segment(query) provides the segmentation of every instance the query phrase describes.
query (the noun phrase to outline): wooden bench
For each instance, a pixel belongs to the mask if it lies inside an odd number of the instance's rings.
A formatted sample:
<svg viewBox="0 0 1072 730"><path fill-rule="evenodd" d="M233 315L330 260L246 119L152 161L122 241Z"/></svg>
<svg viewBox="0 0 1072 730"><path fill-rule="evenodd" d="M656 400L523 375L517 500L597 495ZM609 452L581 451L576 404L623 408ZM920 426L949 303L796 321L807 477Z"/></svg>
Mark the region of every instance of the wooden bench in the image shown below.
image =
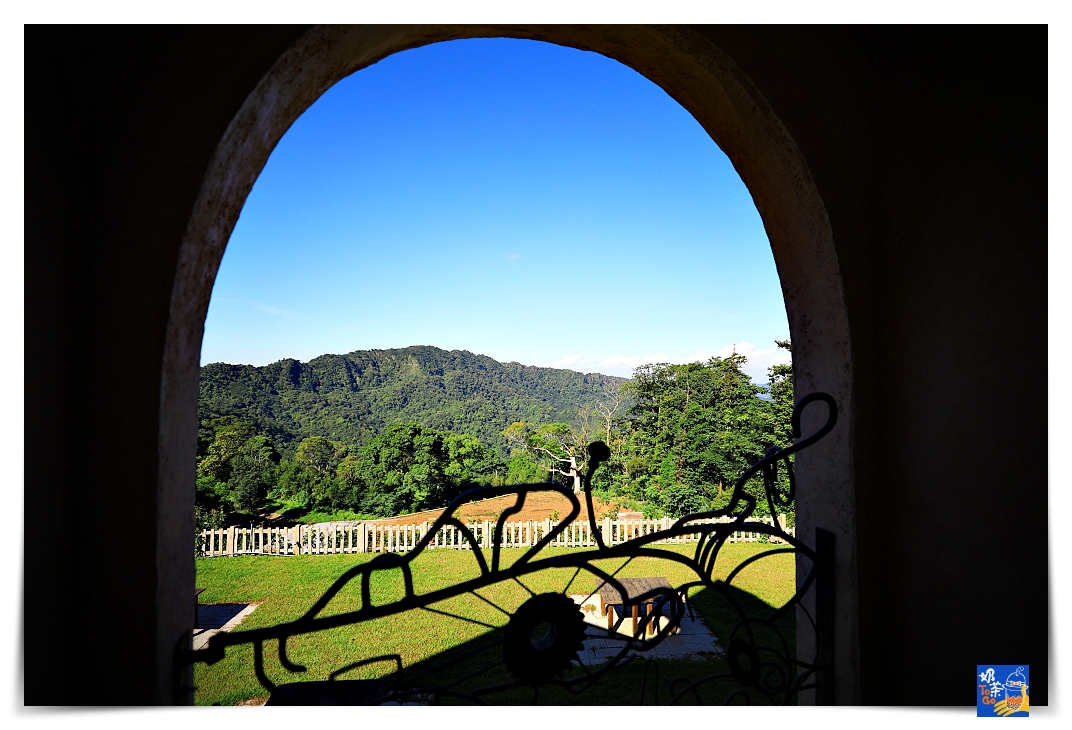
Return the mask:
<svg viewBox="0 0 1072 730"><path fill-rule="evenodd" d="M604 611L608 621L607 627L609 632L614 633L614 606L624 606L629 596L637 596L649 591L657 589L664 589L675 590L665 577L642 577L640 578L621 578L617 579L628 595L623 597L614 586L608 583L602 584L598 590ZM650 615L658 598L653 596L633 605L632 610L632 633L635 637L640 615L639 611L641 603L645 606L645 614ZM658 618L653 618L649 625L649 631L655 634ZM680 627L674 627L673 633L678 633Z"/></svg>

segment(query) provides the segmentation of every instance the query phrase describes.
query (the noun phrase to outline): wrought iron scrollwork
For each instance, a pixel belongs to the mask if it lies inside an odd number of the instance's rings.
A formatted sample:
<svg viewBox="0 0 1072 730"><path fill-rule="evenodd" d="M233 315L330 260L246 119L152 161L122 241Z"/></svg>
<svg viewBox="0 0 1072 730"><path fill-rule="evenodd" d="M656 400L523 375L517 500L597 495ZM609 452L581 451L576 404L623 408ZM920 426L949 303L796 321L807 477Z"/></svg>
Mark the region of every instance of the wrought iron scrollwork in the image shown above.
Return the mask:
<svg viewBox="0 0 1072 730"><path fill-rule="evenodd" d="M800 603L819 575L816 551L785 529L780 520L751 521L758 501L744 487L759 474L770 515L777 516L794 505L796 484L791 456L825 437L837 424L837 407L832 396L815 392L799 400L792 415L793 444L786 448L772 447L737 479L727 507L682 516L668 528L615 544L606 544L592 505L592 474L611 456L603 442L590 444L588 468L582 483L594 549L547 551L548 546L578 519L582 507L575 493L553 482L473 489L453 500L411 550L403 554L386 553L346 570L300 618L276 626L216 634L204 649L184 653L180 661L213 664L223 658L228 647L252 643L255 675L276 704L372 704L460 700L485 704L507 695L517 701L518 691L531 691L531 700L539 700L541 687L553 687L574 697L589 690L608 675L631 665L639 672L638 702L651 698L673 704L707 701L793 703L802 690L816 687L817 654L830 643L820 635L819 623ZM288 658L288 639L405 614L414 611L431 611L488 628L488 632L451 655L448 667L405 666L398 653L361 658L333 672L327 681L276 683L266 675L265 642L276 641L279 664L288 673L301 674L306 668ZM694 604L690 596L706 590L722 599L737 621L719 639L723 652L706 663L717 671L673 677L661 692L658 659L640 657L672 636ZM785 552L811 564L790 600L757 616L732 584L742 571L768 557ZM622 599L621 617L613 613L607 639L620 643L599 667L578 662L583 642L593 635L577 602L566 593L583 572L598 586L611 586ZM414 589L414 561L425 552L441 528L455 527L471 547L477 574L454 584L421 591ZM569 514L508 565L502 560L506 519L522 510L529 494L554 491L570 502ZM675 586L651 588L632 596L617 574L631 562L646 558L672 562L691 577ZM517 500L495 520L489 559L476 536L457 516L458 508L469 501L514 495ZM728 539L737 532L759 533L782 543L745 558L722 579L714 577L716 562ZM492 606L505 617L498 625L454 613L436 605L460 596L471 596ZM529 595L516 609L505 609L477 591L506 581L521 587ZM803 628L816 633L816 655L798 658L795 640L782 629L796 614L805 616ZM541 571L572 570L572 578L560 592L533 591L523 580ZM403 597L377 605L373 589L374 578L384 571L400 571ZM816 432L801 438L801 413L817 400L828 405L827 421ZM331 614L324 611L341 590L356 583L360 590L360 609ZM657 542L689 535L696 539L692 554L656 547ZM384 665L394 671L371 679L339 679L350 671ZM636 631L621 633L630 612L636 617ZM606 563L622 563L611 571Z"/></svg>

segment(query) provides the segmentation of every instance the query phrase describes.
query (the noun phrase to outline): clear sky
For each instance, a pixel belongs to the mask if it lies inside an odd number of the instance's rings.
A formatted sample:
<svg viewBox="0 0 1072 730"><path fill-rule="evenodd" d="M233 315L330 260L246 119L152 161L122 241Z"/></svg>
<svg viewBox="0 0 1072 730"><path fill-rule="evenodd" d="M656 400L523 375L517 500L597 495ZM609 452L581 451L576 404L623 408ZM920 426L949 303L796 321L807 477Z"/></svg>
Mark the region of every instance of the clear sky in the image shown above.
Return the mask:
<svg viewBox="0 0 1072 730"><path fill-rule="evenodd" d="M786 360L772 341L788 337L788 325L773 256L754 203L728 159L694 119L660 88L627 67L600 55L532 41L491 39L444 42L396 54L339 82L299 118L277 146L248 198L226 251L213 291L202 349L202 361L263 365L289 356L304 361L325 353L421 345L467 350L507 361L629 376L635 364L651 361L685 362L736 349L750 357L749 372L759 381L770 362Z"/></svg>

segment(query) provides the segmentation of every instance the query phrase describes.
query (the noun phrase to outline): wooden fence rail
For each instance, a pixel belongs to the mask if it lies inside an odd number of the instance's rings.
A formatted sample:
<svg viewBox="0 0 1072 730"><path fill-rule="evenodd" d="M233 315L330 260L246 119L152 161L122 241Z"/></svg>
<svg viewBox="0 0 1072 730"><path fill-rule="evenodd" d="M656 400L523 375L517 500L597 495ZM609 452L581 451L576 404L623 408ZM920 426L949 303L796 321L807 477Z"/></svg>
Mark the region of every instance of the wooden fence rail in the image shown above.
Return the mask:
<svg viewBox="0 0 1072 730"><path fill-rule="evenodd" d="M374 521L331 522L287 527L232 527L201 532L197 553L207 557L246 555L277 555L405 552L413 548L427 533L432 523L401 525L384 524ZM612 546L642 536L668 530L673 523L673 519L649 520L611 520L605 517L599 526L604 543ZM560 523L548 519L508 522L504 524L500 544L506 547L523 547L535 544ZM552 546L584 548L597 546L589 523L577 521L571 524L551 541ZM444 525L434 536L427 549L472 549L472 542L458 526ZM491 548L496 523L487 520L468 523L467 528L479 548ZM727 542L757 542L766 537L771 543L783 543L780 539L760 533L742 531L731 534ZM698 532L657 541L663 544L694 542L699 538ZM731 522L731 518L720 518L706 523ZM756 518L750 521L772 523L770 518ZM789 535L796 535L793 527L784 529ZM784 515L778 519L784 528Z"/></svg>

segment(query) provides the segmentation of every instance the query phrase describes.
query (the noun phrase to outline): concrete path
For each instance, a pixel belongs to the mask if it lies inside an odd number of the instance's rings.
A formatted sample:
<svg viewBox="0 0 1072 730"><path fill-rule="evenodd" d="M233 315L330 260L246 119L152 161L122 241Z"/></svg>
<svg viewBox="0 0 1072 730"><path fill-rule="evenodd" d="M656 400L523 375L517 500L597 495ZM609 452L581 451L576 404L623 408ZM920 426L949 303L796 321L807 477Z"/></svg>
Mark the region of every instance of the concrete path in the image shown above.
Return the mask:
<svg viewBox="0 0 1072 730"><path fill-rule="evenodd" d="M601 664L616 656L626 645L635 645L631 634L632 624L631 619L624 620L614 636L610 636L607 630L607 620L602 611L602 603L599 595L587 596L582 594L569 596L581 606L585 616L587 638L584 642L584 650L578 655L581 663L587 665ZM683 659L706 660L722 654L723 649L718 645L716 638L704 624L699 615L692 619L686 610L678 634L669 635L657 646L647 651L632 649L626 653L643 657L652 657L660 659ZM669 615L669 606L665 606L664 615Z"/></svg>
<svg viewBox="0 0 1072 730"><path fill-rule="evenodd" d="M204 647L212 636L220 632L231 631L256 609L257 604L206 604L197 606L197 623L193 633L193 649L198 650Z"/></svg>

